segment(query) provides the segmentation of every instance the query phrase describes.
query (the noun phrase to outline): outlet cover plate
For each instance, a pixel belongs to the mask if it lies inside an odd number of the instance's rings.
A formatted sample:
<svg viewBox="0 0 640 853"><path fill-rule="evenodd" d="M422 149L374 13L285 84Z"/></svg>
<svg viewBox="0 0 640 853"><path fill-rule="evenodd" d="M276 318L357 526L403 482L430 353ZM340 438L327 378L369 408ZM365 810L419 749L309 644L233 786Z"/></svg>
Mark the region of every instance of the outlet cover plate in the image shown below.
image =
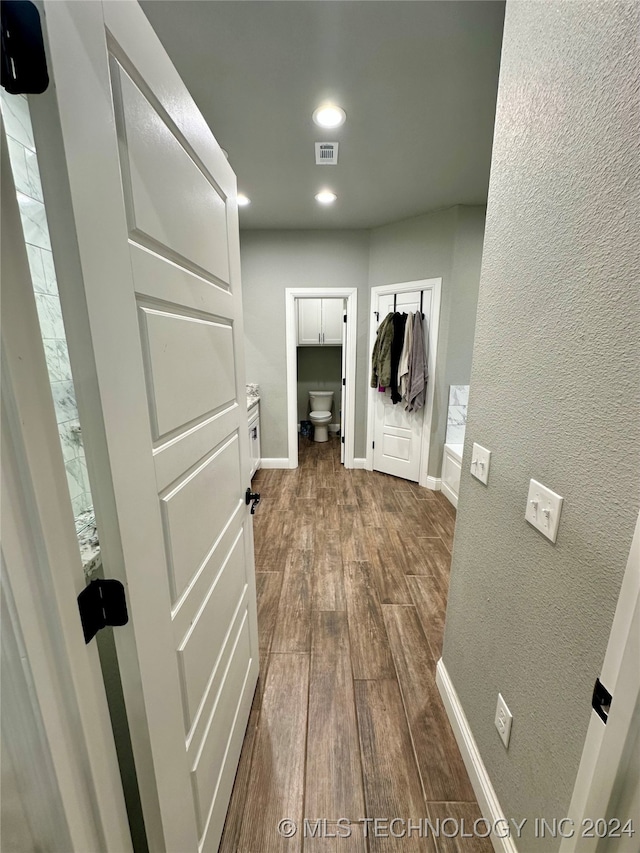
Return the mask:
<svg viewBox="0 0 640 853"><path fill-rule="evenodd" d="M495 718L494 722L500 736L504 744L504 746L508 748L513 717L502 695L499 692Z"/></svg>
<svg viewBox="0 0 640 853"><path fill-rule="evenodd" d="M491 451L474 442L473 446L471 466L471 474L486 485L488 481Z"/></svg>
<svg viewBox="0 0 640 853"><path fill-rule="evenodd" d="M531 479L529 487L525 517L528 522L554 543L556 541L563 502L563 498L541 483Z"/></svg>

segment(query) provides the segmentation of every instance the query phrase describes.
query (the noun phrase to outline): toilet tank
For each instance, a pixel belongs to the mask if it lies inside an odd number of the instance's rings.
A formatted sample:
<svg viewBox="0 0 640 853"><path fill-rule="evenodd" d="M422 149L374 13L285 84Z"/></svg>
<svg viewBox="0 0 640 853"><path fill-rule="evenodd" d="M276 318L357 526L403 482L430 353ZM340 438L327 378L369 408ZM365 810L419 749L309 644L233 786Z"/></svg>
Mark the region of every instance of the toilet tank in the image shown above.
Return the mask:
<svg viewBox="0 0 640 853"><path fill-rule="evenodd" d="M331 411L333 403L334 391L309 391L310 411Z"/></svg>

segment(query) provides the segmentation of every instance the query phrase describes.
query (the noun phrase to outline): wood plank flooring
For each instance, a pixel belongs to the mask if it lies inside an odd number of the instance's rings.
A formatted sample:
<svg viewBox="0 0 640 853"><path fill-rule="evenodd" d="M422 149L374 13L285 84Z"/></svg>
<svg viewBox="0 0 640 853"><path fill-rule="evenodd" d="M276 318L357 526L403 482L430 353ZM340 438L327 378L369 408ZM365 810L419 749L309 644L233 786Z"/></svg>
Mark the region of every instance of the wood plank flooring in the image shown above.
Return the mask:
<svg viewBox="0 0 640 853"><path fill-rule="evenodd" d="M254 520L261 671L221 844L220 853L388 853L392 851L424 851L428 853L492 853L492 843L479 837L451 837L451 820L441 838L426 837L425 818L434 826L448 817L463 824L466 832L481 815L435 684L435 665L441 654L455 511L443 496L382 473L342 468L337 438L320 445L301 437L297 470L259 470L252 484L263 496ZM278 832L279 820L294 820L298 830L289 839Z"/></svg>

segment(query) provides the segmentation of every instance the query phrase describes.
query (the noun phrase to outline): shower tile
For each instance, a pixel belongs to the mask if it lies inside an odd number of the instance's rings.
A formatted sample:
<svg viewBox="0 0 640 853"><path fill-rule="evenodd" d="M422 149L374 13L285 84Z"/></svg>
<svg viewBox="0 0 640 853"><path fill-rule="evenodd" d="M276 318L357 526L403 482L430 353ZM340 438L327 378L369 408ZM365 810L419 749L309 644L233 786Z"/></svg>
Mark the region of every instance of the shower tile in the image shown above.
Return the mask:
<svg viewBox="0 0 640 853"><path fill-rule="evenodd" d="M34 290L37 293L47 293L47 286L41 249L27 244L26 246L31 277Z"/></svg>
<svg viewBox="0 0 640 853"><path fill-rule="evenodd" d="M51 249L46 216L44 204L17 191L17 195L20 211L22 224L26 243L46 249Z"/></svg>
<svg viewBox="0 0 640 853"><path fill-rule="evenodd" d="M29 176L28 172L24 146L12 139L8 138L8 146L12 173L16 190L31 196Z"/></svg>
<svg viewBox="0 0 640 853"><path fill-rule="evenodd" d="M35 150L34 140L30 116L28 103L25 97L18 95L11 95L2 91L2 111L7 135L31 150Z"/></svg>
<svg viewBox="0 0 640 853"><path fill-rule="evenodd" d="M448 413L448 424L463 425L466 423L467 406L449 406Z"/></svg>
<svg viewBox="0 0 640 853"><path fill-rule="evenodd" d="M447 426L446 437L446 444L464 444L466 425L455 425L451 424Z"/></svg>
<svg viewBox="0 0 640 853"><path fill-rule="evenodd" d="M36 303L41 329L43 339L65 339L65 334L60 305L57 296L46 294L36 293Z"/></svg>
<svg viewBox="0 0 640 853"><path fill-rule="evenodd" d="M57 382L52 382L51 385L57 421L60 424L73 420L77 420L78 414L73 385L71 381L61 381Z"/></svg>
<svg viewBox="0 0 640 853"><path fill-rule="evenodd" d="M469 387L468 385L450 385L449 402L449 406L464 406L468 405Z"/></svg>
<svg viewBox="0 0 640 853"><path fill-rule="evenodd" d="M54 265L52 252L43 249L41 252L47 292L57 295L58 291L57 284L56 273Z"/></svg>
<svg viewBox="0 0 640 853"><path fill-rule="evenodd" d="M27 174L27 186L30 188L26 192L32 197L43 202L43 196L37 156L35 152L25 149L25 155Z"/></svg>

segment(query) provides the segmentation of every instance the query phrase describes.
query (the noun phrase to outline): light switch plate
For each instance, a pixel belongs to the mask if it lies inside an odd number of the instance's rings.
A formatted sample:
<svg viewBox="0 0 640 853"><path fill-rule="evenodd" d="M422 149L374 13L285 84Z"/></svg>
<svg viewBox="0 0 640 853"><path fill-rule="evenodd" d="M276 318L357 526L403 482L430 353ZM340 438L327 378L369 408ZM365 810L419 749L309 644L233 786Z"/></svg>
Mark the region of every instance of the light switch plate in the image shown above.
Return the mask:
<svg viewBox="0 0 640 853"><path fill-rule="evenodd" d="M554 543L556 541L561 511L563 503L563 498L539 482L530 479L525 517L528 522Z"/></svg>
<svg viewBox="0 0 640 853"><path fill-rule="evenodd" d="M483 483L487 484L488 480L491 452L474 442L473 447L471 466L471 474Z"/></svg>

